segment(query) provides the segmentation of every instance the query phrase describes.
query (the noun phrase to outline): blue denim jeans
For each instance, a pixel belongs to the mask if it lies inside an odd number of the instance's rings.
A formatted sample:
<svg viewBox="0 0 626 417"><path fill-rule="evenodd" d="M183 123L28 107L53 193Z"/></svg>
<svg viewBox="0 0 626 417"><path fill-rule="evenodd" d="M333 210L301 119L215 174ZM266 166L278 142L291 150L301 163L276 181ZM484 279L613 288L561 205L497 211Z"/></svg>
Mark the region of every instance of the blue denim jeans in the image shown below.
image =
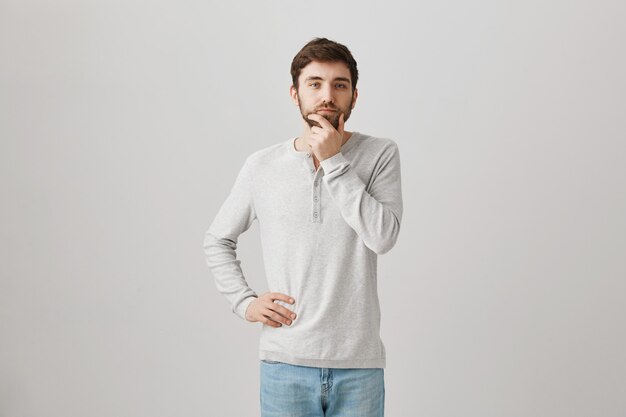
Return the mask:
<svg viewBox="0 0 626 417"><path fill-rule="evenodd" d="M384 380L384 368L324 368L301 366L266 360L260 360L260 400L262 417L383 417L385 393Z"/></svg>

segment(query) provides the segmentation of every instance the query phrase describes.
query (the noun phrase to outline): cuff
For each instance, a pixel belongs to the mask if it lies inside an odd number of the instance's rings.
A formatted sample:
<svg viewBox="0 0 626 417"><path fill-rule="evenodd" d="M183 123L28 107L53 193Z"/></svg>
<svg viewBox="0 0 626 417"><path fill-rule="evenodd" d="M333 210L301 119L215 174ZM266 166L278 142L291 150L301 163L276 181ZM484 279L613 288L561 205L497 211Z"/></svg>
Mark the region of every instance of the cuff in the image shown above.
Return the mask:
<svg viewBox="0 0 626 417"><path fill-rule="evenodd" d="M254 296L250 296L239 303L234 312L238 316L245 321L247 321L245 317L245 314L248 307L250 303L258 298L258 297Z"/></svg>
<svg viewBox="0 0 626 417"><path fill-rule="evenodd" d="M325 173L329 172L333 170L339 166L345 163L350 163L340 151L338 153L329 158L320 161L320 165L324 170Z"/></svg>

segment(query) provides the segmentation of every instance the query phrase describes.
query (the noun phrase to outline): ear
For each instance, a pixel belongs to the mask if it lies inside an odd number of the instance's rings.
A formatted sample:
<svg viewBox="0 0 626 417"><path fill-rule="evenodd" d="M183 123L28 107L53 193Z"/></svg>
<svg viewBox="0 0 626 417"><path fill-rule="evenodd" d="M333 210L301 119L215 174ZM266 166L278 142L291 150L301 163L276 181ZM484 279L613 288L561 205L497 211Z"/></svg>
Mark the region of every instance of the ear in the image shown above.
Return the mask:
<svg viewBox="0 0 626 417"><path fill-rule="evenodd" d="M296 106L299 106L299 102L296 89L292 84L290 87L290 95L293 101Z"/></svg>
<svg viewBox="0 0 626 417"><path fill-rule="evenodd" d="M358 88L355 88L353 95L353 99L351 109L354 109L357 99L358 95Z"/></svg>

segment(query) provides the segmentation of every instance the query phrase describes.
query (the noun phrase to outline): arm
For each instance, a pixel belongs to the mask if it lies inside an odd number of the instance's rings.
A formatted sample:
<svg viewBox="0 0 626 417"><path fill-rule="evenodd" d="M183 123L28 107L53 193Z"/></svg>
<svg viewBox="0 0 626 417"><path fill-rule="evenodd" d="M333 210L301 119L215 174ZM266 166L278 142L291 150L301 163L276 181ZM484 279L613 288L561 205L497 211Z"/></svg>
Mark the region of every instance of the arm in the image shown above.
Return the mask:
<svg viewBox="0 0 626 417"><path fill-rule="evenodd" d="M245 320L245 313L248 305L259 296L248 286L240 265L241 261L236 258L237 243L239 235L248 230L252 223L256 219L256 215L253 202L248 161L246 160L235 181L229 195L221 207L205 235L203 248L206 256L206 261L213 275L218 290L230 303L235 314Z"/></svg>
<svg viewBox="0 0 626 417"><path fill-rule="evenodd" d="M370 190L366 191L366 186L353 170L350 163L341 152L321 161L320 165L324 170L323 180L333 200L339 207L342 216L361 238L366 246L379 255L388 252L395 244L399 233L402 214L401 178L399 152L396 144L392 142L387 146L376 164L374 176Z"/></svg>

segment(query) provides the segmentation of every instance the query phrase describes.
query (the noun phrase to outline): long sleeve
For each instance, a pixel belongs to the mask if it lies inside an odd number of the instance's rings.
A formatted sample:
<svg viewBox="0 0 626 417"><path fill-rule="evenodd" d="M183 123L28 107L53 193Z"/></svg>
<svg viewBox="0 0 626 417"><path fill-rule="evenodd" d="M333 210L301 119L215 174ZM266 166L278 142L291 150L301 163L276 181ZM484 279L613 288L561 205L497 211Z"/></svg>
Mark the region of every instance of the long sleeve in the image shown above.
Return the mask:
<svg viewBox="0 0 626 417"><path fill-rule="evenodd" d="M248 160L246 160L237 177L228 197L224 202L206 233L203 245L207 263L214 277L218 291L223 295L232 306L232 310L236 315L245 320L245 312L248 306L258 295L248 285L240 265L241 261L237 259L236 252L238 237L250 227L256 216L252 194Z"/></svg>
<svg viewBox="0 0 626 417"><path fill-rule="evenodd" d="M349 160L340 152L320 162L320 166L324 169L323 180L333 200L338 206L343 218L355 231L363 241L365 245L378 254L383 254L387 252L395 245L399 232L402 213L401 177L399 151L395 142L390 142L376 163L375 173L368 193L367 187L354 171Z"/></svg>

